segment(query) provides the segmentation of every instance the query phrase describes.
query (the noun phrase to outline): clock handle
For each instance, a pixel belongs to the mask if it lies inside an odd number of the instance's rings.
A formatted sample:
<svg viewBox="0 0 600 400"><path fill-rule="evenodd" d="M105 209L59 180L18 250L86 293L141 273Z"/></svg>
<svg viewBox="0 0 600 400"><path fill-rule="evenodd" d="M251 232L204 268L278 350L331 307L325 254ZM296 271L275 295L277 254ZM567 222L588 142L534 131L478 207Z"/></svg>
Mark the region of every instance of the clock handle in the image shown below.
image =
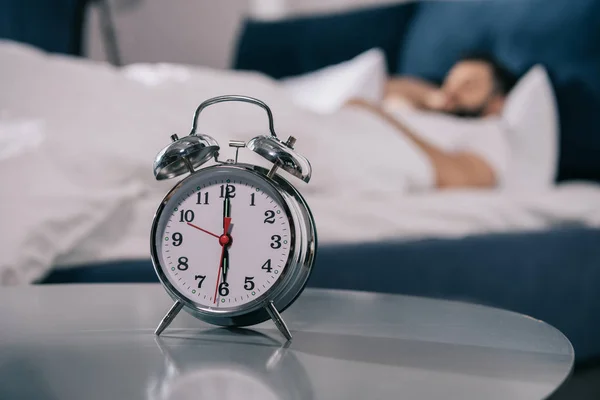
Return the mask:
<svg viewBox="0 0 600 400"><path fill-rule="evenodd" d="M236 101L250 103L258 106L262 108L266 111L269 121L269 128L270 132L273 137L277 137L274 128L273 116L271 111L267 104L258 99L252 97L239 95L224 95L222 96L214 97L205 101L199 105L195 112L193 120L192 128L190 134L195 134L197 127L198 118L202 110L214 104L223 102Z"/></svg>
<svg viewBox="0 0 600 400"><path fill-rule="evenodd" d="M158 326L155 331L155 335L158 336L166 329L181 310L183 306L183 303L179 301L176 301L167 313L163 318Z"/></svg>
<svg viewBox="0 0 600 400"><path fill-rule="evenodd" d="M270 317L273 321L276 326L285 338L289 341L292 339L291 333L287 327L279 312L275 307L272 301L270 301L266 304L265 308Z"/></svg>

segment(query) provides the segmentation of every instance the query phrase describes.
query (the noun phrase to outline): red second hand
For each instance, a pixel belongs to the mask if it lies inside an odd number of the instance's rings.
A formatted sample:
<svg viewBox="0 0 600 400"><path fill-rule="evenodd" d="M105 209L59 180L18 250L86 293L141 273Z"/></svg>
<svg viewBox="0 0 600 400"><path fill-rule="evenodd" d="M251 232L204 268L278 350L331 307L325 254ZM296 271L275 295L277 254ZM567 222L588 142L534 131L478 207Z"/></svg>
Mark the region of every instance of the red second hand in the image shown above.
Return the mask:
<svg viewBox="0 0 600 400"><path fill-rule="evenodd" d="M218 302L217 301L217 294L220 281L225 251L225 247L229 242L229 240L224 240L223 243L220 239L219 242L222 246L222 251L220 259L219 267L214 296L214 303ZM222 236L223 237L228 239L227 235L228 233L231 222L231 217L224 217L224 232Z"/></svg>
<svg viewBox="0 0 600 400"><path fill-rule="evenodd" d="M223 259L225 251L225 246L222 246L222 251L220 259L219 267L218 271L218 275L216 283L215 291L214 296L214 303L216 303L217 299L217 293L220 281L222 268L223 263Z"/></svg>
<svg viewBox="0 0 600 400"><path fill-rule="evenodd" d="M220 236L213 233L197 226L193 224L188 222L187 225L188 225L199 230L217 238L221 237Z"/></svg>

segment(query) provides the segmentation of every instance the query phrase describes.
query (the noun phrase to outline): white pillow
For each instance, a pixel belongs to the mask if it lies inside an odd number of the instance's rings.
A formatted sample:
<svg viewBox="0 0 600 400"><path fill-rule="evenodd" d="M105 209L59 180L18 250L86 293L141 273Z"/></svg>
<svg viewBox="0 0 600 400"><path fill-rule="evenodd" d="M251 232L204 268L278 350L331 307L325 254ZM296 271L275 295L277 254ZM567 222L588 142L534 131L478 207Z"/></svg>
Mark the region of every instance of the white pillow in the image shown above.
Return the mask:
<svg viewBox="0 0 600 400"><path fill-rule="evenodd" d="M382 50L375 48L363 53L348 61L327 67L314 72L282 80L282 85L296 104L303 107L319 113L330 113L339 109L349 100L353 98L359 98L377 103L382 99L385 81L387 76L385 56Z"/></svg>
<svg viewBox="0 0 600 400"><path fill-rule="evenodd" d="M550 80L544 67L540 65L536 65L521 78L508 97L501 117L508 126L510 161L503 185L506 189L527 190L537 190L546 188L553 185L557 171L559 123L556 102Z"/></svg>

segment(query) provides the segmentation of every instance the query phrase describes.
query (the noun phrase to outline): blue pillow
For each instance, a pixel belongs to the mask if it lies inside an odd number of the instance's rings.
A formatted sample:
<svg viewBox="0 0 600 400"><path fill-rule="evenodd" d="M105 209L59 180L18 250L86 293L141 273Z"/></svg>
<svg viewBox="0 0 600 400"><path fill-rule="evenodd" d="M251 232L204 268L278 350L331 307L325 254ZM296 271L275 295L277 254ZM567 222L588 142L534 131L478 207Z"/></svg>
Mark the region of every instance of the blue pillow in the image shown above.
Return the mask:
<svg viewBox="0 0 600 400"><path fill-rule="evenodd" d="M81 55L81 38L86 0L0 0L0 37L30 44L47 51L76 55Z"/></svg>
<svg viewBox="0 0 600 400"><path fill-rule="evenodd" d="M391 6L363 9L342 13L296 18L273 22L265 22L249 20L245 22L238 44L234 65L235 69L260 71L274 78L279 78L307 73L326 66L346 61L359 54L374 47L379 47L384 51L389 63L389 71L396 70L396 56L415 4L400 4Z"/></svg>
<svg viewBox="0 0 600 400"><path fill-rule="evenodd" d="M537 62L545 65L551 77L557 97L561 127L559 179L587 179L600 180L600 130L598 126L598 111L600 107L600 0L522 0L518 1L490 0L485 2L433 1L420 4L406 36L407 41L398 56L399 64L398 73L414 75L440 81L452 65L466 52L479 51L491 53L516 73L521 74Z"/></svg>

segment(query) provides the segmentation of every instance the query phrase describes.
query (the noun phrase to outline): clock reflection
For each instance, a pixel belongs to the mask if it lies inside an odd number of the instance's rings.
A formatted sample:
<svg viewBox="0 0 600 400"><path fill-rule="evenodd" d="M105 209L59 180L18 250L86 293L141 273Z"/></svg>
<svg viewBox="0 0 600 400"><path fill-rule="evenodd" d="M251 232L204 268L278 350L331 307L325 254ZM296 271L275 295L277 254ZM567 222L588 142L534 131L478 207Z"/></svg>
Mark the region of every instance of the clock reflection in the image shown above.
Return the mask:
<svg viewBox="0 0 600 400"><path fill-rule="evenodd" d="M214 399L225 400L242 399L247 400L314 399L313 391L306 371L293 352L287 349L289 342L283 345L269 336L253 330L245 329L214 329L198 335L197 332L177 331L155 340L164 360L159 374L149 382L147 396L149 400L161 400Z"/></svg>

